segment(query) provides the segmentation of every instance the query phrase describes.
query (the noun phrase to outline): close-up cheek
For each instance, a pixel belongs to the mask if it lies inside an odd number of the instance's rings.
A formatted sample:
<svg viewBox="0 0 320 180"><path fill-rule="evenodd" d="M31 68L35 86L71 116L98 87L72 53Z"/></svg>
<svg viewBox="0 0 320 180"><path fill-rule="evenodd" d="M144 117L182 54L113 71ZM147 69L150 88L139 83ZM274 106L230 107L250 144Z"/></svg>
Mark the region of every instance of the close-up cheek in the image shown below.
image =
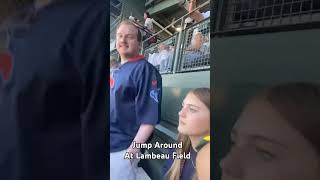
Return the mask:
<svg viewBox="0 0 320 180"><path fill-rule="evenodd" d="M243 174L242 169L241 171L240 167L242 163L241 161L237 156L237 151L234 149L232 149L220 162L220 166L222 170L222 180L234 180L239 179L237 180L243 179L242 173Z"/></svg>

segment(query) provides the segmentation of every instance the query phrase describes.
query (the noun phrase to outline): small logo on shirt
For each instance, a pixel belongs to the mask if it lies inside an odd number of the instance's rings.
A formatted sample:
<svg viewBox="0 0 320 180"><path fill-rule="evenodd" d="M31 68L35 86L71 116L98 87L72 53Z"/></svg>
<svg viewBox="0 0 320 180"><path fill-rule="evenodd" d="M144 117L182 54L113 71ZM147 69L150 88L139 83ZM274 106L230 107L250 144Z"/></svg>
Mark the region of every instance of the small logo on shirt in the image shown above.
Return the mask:
<svg viewBox="0 0 320 180"><path fill-rule="evenodd" d="M157 104L159 101L159 95L160 89L154 89L150 91L150 96Z"/></svg>
<svg viewBox="0 0 320 180"><path fill-rule="evenodd" d="M113 78L110 76L110 88L113 88L115 83Z"/></svg>
<svg viewBox="0 0 320 180"><path fill-rule="evenodd" d="M157 81L155 80L153 81L152 82L153 87L154 86L157 85Z"/></svg>
<svg viewBox="0 0 320 180"><path fill-rule="evenodd" d="M2 78L2 79L6 81L10 79L11 77L13 67L13 63L12 56L9 52L0 52L0 75Z"/></svg>

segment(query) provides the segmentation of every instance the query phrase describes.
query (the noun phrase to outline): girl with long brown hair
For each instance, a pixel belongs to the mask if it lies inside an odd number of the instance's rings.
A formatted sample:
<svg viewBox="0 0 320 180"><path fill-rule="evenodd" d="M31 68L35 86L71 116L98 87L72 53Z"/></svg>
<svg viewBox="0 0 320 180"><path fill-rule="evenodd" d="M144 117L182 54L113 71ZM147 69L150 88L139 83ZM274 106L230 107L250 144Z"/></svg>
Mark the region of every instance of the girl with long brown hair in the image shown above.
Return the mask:
<svg viewBox="0 0 320 180"><path fill-rule="evenodd" d="M199 143L203 137L210 135L210 88L197 88L189 92L183 101L181 110L179 113L179 122L178 131L179 133L177 142L179 143L182 142L183 148L175 151L179 154L190 153L190 159L173 159L168 161L166 165L170 167L165 175L165 179L172 180L187 180L195 178L196 166L196 158L197 152L196 148Z"/></svg>

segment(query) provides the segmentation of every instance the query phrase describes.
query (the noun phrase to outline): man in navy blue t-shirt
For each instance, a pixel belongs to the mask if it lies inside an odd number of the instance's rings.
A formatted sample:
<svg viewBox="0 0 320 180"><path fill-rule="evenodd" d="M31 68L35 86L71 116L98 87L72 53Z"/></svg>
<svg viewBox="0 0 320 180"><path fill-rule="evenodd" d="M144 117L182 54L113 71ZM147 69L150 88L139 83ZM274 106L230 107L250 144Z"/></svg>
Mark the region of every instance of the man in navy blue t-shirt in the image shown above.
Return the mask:
<svg viewBox="0 0 320 180"><path fill-rule="evenodd" d="M138 28L129 21L122 21L117 29L116 40L116 46L121 58L121 66L110 75L110 174L111 180L126 179L126 180L135 179L138 160L134 158L141 150L133 147L133 142L138 143L145 143L151 135L156 124L159 123L160 117L161 94L162 90L162 81L159 73L154 66L147 62L144 57L139 55L142 37ZM124 159L132 154L133 159Z"/></svg>

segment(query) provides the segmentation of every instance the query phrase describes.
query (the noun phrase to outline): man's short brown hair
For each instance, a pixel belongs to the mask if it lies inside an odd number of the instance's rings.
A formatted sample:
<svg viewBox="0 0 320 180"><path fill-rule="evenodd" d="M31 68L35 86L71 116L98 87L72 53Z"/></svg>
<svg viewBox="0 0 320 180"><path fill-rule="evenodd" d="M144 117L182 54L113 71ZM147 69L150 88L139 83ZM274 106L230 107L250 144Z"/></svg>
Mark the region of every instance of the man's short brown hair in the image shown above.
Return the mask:
<svg viewBox="0 0 320 180"><path fill-rule="evenodd" d="M136 28L138 32L137 34L137 38L138 42L141 42L142 40L142 35L139 28L133 23L129 20L125 20L121 22L117 27L116 31L118 31L119 27L122 25L130 25Z"/></svg>

